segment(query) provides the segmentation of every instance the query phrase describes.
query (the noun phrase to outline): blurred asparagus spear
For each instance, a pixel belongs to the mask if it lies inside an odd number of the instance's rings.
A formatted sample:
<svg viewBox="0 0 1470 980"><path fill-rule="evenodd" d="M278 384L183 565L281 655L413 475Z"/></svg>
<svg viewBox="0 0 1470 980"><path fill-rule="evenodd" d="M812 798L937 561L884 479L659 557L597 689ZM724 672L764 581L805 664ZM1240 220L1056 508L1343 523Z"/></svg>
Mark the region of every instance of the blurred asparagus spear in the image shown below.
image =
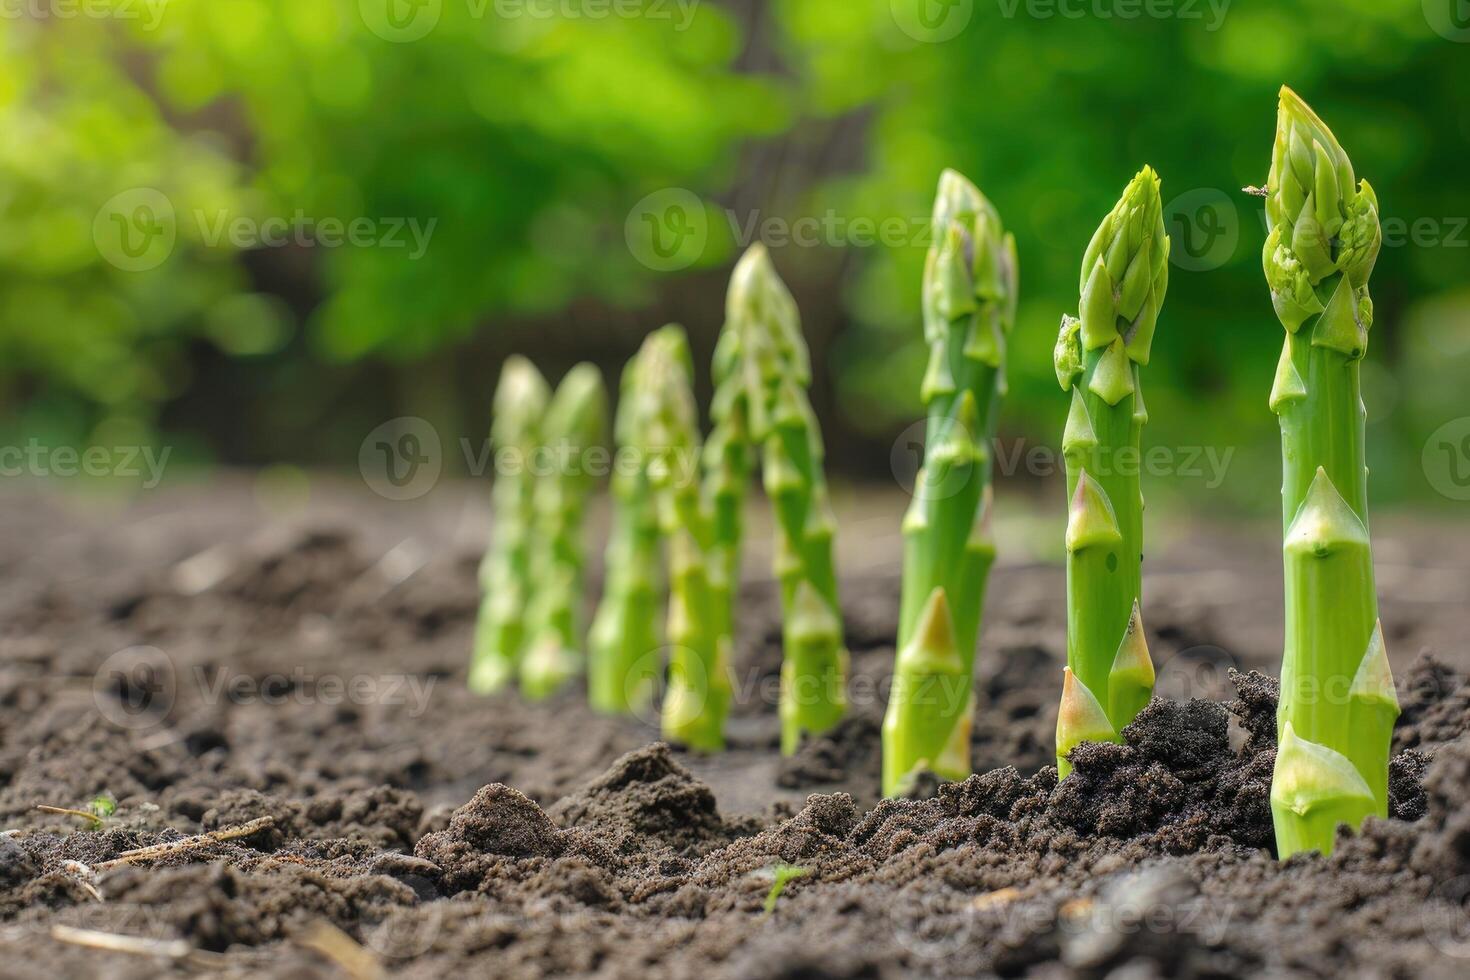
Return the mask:
<svg viewBox="0 0 1470 980"><path fill-rule="evenodd" d="M744 319L727 298L727 316L716 346L712 368L715 389L711 407L712 431L703 448L703 502L710 525L711 541L708 568L717 636L727 662L732 656L735 628L735 609L739 592L744 509L750 478L752 452L750 425L751 398Z"/></svg>
<svg viewBox="0 0 1470 980"><path fill-rule="evenodd" d="M904 524L905 548L898 647L893 684L883 724L883 792L892 797L917 770L927 768L946 778L962 779L970 773L969 735L973 710L972 674L986 582L995 554L989 531L991 448L1003 388L1006 339L1015 319L1017 293L1017 263L1013 236L1004 231L997 211L978 189L961 175L949 169L940 178L932 222L935 241L928 253L923 286L924 333L931 354L920 392L928 411L925 458ZM952 642L961 670L956 671L948 655L935 660L939 642Z"/></svg>
<svg viewBox="0 0 1470 980"><path fill-rule="evenodd" d="M579 675L583 667L583 635L581 629L585 543L582 532L587 500L597 482L595 469L589 465L589 449L606 446L607 396L599 369L585 362L572 368L557 388L541 426L544 453L548 458L547 470L536 478L535 495L536 536L532 544L531 568L535 588L530 607L531 641L519 664L521 693L532 699L545 698Z"/></svg>
<svg viewBox="0 0 1470 980"><path fill-rule="evenodd" d="M716 365L717 373L742 379L743 396L731 397L732 403L745 408L750 439L761 447L763 483L776 515L775 574L781 586L784 652L780 704L782 752L792 754L806 735L828 731L845 713L848 657L844 642L833 555L834 524L823 469L824 450L817 421L805 391L811 380L809 356L794 300L779 277L764 246L758 244L750 248L736 265L728 291L726 324ZM711 481L718 487L743 474L728 467L714 471Z"/></svg>
<svg viewBox="0 0 1470 980"><path fill-rule="evenodd" d="M657 511L645 467L617 467L613 472L611 487L614 504L612 529L605 555L605 587L589 636L589 699L594 709L609 714L632 714L647 706L653 694L654 672L640 669L658 651L659 639L656 616L661 578L660 536ZM641 358L633 358L624 369L614 430L618 450L635 447L639 385L636 374Z"/></svg>
<svg viewBox="0 0 1470 980"><path fill-rule="evenodd" d="M656 505L660 530L668 549L670 595L666 634L669 645L669 677L662 710L662 733L667 739L701 751L718 751L724 747L724 723L731 697L728 639L720 636L720 621L710 570L716 559L714 528L702 503L699 470L701 443L696 402L692 390L692 361L683 328L671 325L650 334L639 351L636 372L635 442L646 461L648 480Z"/></svg>
<svg viewBox="0 0 1470 980"><path fill-rule="evenodd" d="M520 463L497 475L492 490L492 518L491 541L479 569L482 598L476 628L468 685L476 693L491 693L502 689L516 674L526 637L526 612L532 593L531 546L535 520L535 479L528 464L540 441L540 427L550 396L547 384L536 367L523 357L513 356L505 361L494 398L491 434L492 446Z"/></svg>
<svg viewBox="0 0 1470 980"><path fill-rule="evenodd" d="M1138 369L1148 363L1156 324L1167 288L1170 241L1164 230L1158 175L1147 166L1127 185L1122 197L1097 230L1086 251L1080 278L1080 319L1065 317L1055 354L1058 381L1072 396L1063 441L1071 506L1066 538L1068 597L1068 669L1057 729L1058 771L1064 778L1071 769L1066 754L1081 741L1114 739L1150 699L1155 677L1145 640L1140 610L1143 543L1143 501L1140 482L1140 432L1147 419Z"/></svg>
<svg viewBox="0 0 1470 980"><path fill-rule="evenodd" d="M1262 258L1274 305L1286 334L1269 405L1279 417L1282 439L1286 627L1278 722L1279 742L1271 798L1278 850L1282 859L1302 850L1331 851L1338 823L1359 827L1367 814L1386 816L1390 736L1399 708L1378 614L1368 527L1365 417L1359 375L1373 315L1368 283L1382 242L1376 195L1367 181L1356 183L1351 161L1327 126L1293 91L1283 86L1266 196L1269 231Z"/></svg>

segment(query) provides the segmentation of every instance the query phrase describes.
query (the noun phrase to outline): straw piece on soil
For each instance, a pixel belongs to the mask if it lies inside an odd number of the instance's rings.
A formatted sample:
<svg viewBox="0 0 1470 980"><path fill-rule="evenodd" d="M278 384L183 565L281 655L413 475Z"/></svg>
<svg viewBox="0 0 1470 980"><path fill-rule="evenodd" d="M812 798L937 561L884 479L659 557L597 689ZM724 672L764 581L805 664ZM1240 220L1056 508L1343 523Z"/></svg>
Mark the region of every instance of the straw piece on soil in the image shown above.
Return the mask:
<svg viewBox="0 0 1470 980"><path fill-rule="evenodd" d="M92 897L99 903L104 903L104 898L90 880L95 874L92 868L81 862L73 860L67 860L62 863L62 870L74 876L78 884Z"/></svg>
<svg viewBox="0 0 1470 980"><path fill-rule="evenodd" d="M1092 899L1083 897L1069 900L1063 903L1060 910L1062 917L1073 920L1083 918L1091 914L1095 904Z"/></svg>
<svg viewBox="0 0 1470 980"><path fill-rule="evenodd" d="M201 969L218 969L226 958L221 954L195 948L187 939L164 940L99 931L57 924L51 927L50 936L55 941L96 950L168 959L178 964L184 964Z"/></svg>
<svg viewBox="0 0 1470 980"><path fill-rule="evenodd" d="M249 836L274 824L274 816L264 816L235 827L228 828L174 841L149 846L124 852L116 858L95 865L94 870L103 871L116 867L165 856L206 846L210 844Z"/></svg>
<svg viewBox="0 0 1470 980"><path fill-rule="evenodd" d="M1009 905L1022 896L1020 891L1014 887L1007 887L999 890L978 895L971 900L970 907L974 910L981 910L992 907Z"/></svg>
<svg viewBox="0 0 1470 980"><path fill-rule="evenodd" d="M40 811L52 814L71 816L85 820L95 825L99 825L103 822L100 816L92 812L69 808L39 804L34 808Z"/></svg>
<svg viewBox="0 0 1470 980"><path fill-rule="evenodd" d="M296 943L328 959L355 980L381 980L384 975L382 968L375 956L334 925L324 920L318 920L309 927L304 934L296 938Z"/></svg>
<svg viewBox="0 0 1470 980"><path fill-rule="evenodd" d="M194 947L185 939L163 940L118 934L79 928L60 924L52 926L50 934L53 940L94 949L138 955L156 956L174 960L185 959L195 952Z"/></svg>
<svg viewBox="0 0 1470 980"><path fill-rule="evenodd" d="M238 564L235 549L222 545L214 545L177 563L171 571L170 580L175 590L183 596L196 596L208 591L225 580Z"/></svg>

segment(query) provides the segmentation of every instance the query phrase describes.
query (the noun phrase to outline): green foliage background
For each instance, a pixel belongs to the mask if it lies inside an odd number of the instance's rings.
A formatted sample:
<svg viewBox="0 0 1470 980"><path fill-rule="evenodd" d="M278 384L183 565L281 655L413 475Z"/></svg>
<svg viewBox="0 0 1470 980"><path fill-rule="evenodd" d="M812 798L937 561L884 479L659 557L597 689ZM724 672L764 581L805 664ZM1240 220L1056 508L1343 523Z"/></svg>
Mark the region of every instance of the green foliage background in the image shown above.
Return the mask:
<svg viewBox="0 0 1470 980"><path fill-rule="evenodd" d="M1054 446L1066 405L1049 366L1058 317L1075 309L1080 251L1128 178L1146 161L1163 175L1166 200L1182 198L1175 238L1224 228L1237 238L1205 271L1176 266L1148 380L1155 444L1235 446L1239 455L1220 502L1271 510L1276 451L1274 421L1264 404L1281 339L1260 273L1261 207L1238 189L1265 179L1278 85L1289 82L1325 115L1406 235L1386 247L1373 283L1379 313L1366 375L1377 498L1434 498L1418 460L1429 432L1470 410L1463 383L1470 371L1470 187L1463 164L1470 135L1470 47L1435 32L1421 0L1187 0L1150 6L1130 0L684 0L114 0L97 8L50 0L0 20L0 437L114 444L155 432L208 461L351 463L364 433L392 415L426 414L455 436L481 437L499 359L522 348L552 369L590 355L614 373L645 331L678 316L707 352L722 315L723 278L748 228L812 217L828 221L817 245L772 248L803 306L818 358L818 397L837 466L856 476L886 476L893 436L917 415L921 353L917 294L930 196L943 166L959 168L990 194L1019 240L1023 289L1003 439ZM206 233L214 217L402 218L435 223L428 252L416 261L399 248L305 245L243 250ZM139 187L161 191L175 211L178 242L159 267L132 273L109 262L95 226L113 196ZM640 262L624 233L634 203L672 187L703 201L709 231L690 268L660 273ZM433 14L433 27L418 40L392 40L375 30L390 2L402 18ZM911 36L918 2L928 14L964 16L958 35L935 43ZM897 219L904 233L868 246L853 232L855 219ZM1203 218L1187 205L1228 201Z"/></svg>

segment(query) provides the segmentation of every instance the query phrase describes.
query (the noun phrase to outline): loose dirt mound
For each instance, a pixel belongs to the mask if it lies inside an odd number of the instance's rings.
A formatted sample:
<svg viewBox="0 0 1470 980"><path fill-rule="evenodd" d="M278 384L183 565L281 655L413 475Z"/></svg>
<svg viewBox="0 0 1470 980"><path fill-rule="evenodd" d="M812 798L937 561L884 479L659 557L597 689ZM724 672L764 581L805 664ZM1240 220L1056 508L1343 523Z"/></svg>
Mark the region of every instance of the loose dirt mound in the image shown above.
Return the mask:
<svg viewBox="0 0 1470 980"><path fill-rule="evenodd" d="M21 977L157 976L161 969L229 976L330 975L317 928L330 922L391 975L737 977L1381 975L1463 975L1470 869L1470 700L1460 663L1410 655L1421 646L1444 652L1466 631L1465 608L1384 593L1404 712L1395 735L1393 816L1343 840L1333 858L1273 859L1268 801L1277 690L1269 670L1280 616L1274 548L1241 555L1238 537L1219 537L1182 559L1152 558L1150 629L1164 693L1124 733L1123 744L1080 748L1073 777L1058 786L1050 757L1061 652L1058 569L1002 567L995 577L972 748L979 774L959 783L926 782L922 799L877 802L878 739L896 611L897 581L881 575L846 583L854 667L851 718L789 760L777 760L775 705L762 695L780 662L774 590L753 587L739 665L744 696L731 725L731 752L708 760L658 746L648 725L594 717L574 692L538 705L469 696L462 679L475 608L474 555L456 518L435 530L325 500L334 520L258 532L239 498L179 500L165 525L149 514L90 526L35 501L8 510L0 567L27 570L0 583L0 813L11 832L0 839L0 973ZM66 941L58 925L154 941L156 956L98 951ZM1450 569L1467 552L1441 529L1389 543ZM111 866L131 850L257 822L258 832ZM97 827L35 806L81 807L106 791L119 807ZM143 647L151 673L108 668L116 652ZM778 867L801 869L766 913Z"/></svg>

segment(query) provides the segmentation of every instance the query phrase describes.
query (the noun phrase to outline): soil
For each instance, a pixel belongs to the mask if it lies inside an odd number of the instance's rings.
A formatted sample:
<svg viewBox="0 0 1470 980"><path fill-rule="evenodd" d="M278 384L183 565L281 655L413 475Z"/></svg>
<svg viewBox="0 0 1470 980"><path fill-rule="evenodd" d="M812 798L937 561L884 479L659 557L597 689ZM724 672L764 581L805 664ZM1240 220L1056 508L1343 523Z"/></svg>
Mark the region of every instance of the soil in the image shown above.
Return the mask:
<svg viewBox="0 0 1470 980"><path fill-rule="evenodd" d="M1062 571L1051 563L1002 562L993 576L982 649L972 778L955 784L921 779L911 800L878 801L879 729L898 601L892 536L846 535L844 598L854 668L851 717L789 759L779 758L774 696L780 653L776 595L763 577L756 521L728 753L700 758L657 743L655 719L602 719L572 691L540 704L468 695L463 686L484 520L479 488L443 488L416 504L385 505L361 491L316 480L310 503L275 498L244 478L102 505L32 488L9 491L0 510L0 888L0 974L17 977L292 976L896 977L901 976L1463 976L1470 958L1470 716L1467 528L1385 518L1374 524L1383 617L1404 709L1395 737L1392 816L1341 838L1335 855L1274 859L1268 800L1280 635L1279 554L1273 527L1173 526L1148 565L1146 627L1160 674L1159 695L1116 744L1080 748L1073 777L1058 786L1050 755L1063 646ZM839 517L845 527L895 527L902 500L884 498ZM254 822L262 829L134 860L126 852ZM95 822L35 807L84 808L106 794L117 808ZM131 951L97 950L98 935L133 939Z"/></svg>

